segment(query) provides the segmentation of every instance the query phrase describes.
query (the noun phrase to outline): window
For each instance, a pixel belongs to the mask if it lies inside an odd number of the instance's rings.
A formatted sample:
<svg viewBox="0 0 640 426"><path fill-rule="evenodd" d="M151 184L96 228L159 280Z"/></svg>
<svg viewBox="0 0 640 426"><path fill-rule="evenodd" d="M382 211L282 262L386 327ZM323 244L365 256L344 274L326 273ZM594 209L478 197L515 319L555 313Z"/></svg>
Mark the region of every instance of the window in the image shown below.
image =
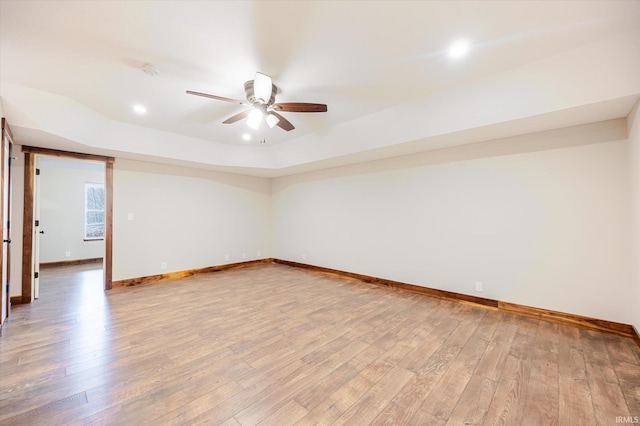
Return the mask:
<svg viewBox="0 0 640 426"><path fill-rule="evenodd" d="M103 239L105 234L105 191L104 184L96 183L85 183L85 224L84 239L88 240L99 239Z"/></svg>

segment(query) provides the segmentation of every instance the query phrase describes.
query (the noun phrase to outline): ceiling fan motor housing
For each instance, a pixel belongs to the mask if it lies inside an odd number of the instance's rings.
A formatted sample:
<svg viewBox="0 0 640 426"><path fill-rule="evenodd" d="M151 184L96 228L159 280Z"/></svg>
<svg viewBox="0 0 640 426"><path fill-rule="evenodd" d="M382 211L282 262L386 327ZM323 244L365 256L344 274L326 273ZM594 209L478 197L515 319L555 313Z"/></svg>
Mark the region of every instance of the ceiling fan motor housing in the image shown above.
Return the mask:
<svg viewBox="0 0 640 426"><path fill-rule="evenodd" d="M245 81L244 86L246 95L246 99L252 104L257 104L261 103L256 99L254 92L254 80L250 80L246 82ZM275 101L275 97L277 93L278 89L276 85L272 84L271 96L266 105L272 105Z"/></svg>

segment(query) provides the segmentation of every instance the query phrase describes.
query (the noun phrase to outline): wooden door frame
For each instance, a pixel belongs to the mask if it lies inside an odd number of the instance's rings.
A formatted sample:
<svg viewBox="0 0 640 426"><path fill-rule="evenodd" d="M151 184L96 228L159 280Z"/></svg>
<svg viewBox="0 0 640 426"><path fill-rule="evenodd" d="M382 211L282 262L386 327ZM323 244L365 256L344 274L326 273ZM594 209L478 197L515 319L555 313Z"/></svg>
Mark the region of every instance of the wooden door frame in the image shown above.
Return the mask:
<svg viewBox="0 0 640 426"><path fill-rule="evenodd" d="M6 269L7 284L6 305L6 319L10 316L11 301L10 286L11 278L10 274L11 270L11 248L10 244L11 238L11 224L10 220L11 216L11 194L12 190L11 177L11 169L13 136L6 118L2 117L1 122L1 131L0 140L3 142L1 147L2 151L0 157L2 160L2 164L0 168L0 187L2 188L0 192L0 205L3 211L0 214L0 232L2 235L2 239L4 239L4 227L6 223L9 229L8 234L9 242L6 247L7 253L5 266L4 262L3 254L0 254L0 274L2 269ZM4 168L6 163L10 169L7 174L8 178L7 186L8 190L7 196L8 198L8 209L9 221L4 216L4 175L5 177ZM6 137L9 147L9 159L4 162L4 143ZM6 285L3 281L2 285Z"/></svg>
<svg viewBox="0 0 640 426"><path fill-rule="evenodd" d="M34 201L35 177L35 156L40 155L103 162L105 166L105 191L106 195L105 216L105 244L104 267L104 290L111 290L112 284L113 210L113 170L114 158L110 157L27 146L23 146L21 151L25 154L24 173L24 194L23 227L22 270L22 292L21 303L31 303L33 291L32 285L34 272L33 263Z"/></svg>

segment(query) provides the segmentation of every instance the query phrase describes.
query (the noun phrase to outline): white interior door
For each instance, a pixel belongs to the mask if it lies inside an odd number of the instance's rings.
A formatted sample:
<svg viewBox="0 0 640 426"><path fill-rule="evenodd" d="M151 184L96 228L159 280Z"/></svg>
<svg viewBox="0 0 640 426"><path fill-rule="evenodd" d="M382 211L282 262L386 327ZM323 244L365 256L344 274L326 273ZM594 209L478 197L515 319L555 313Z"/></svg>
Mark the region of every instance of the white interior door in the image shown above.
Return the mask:
<svg viewBox="0 0 640 426"><path fill-rule="evenodd" d="M40 288L39 281L40 248L40 238L41 234L40 217L40 157L36 155L35 162L36 166L35 168L34 191L34 234L33 238L34 240L33 244L34 256L34 281L33 285L34 293L33 297L38 300Z"/></svg>

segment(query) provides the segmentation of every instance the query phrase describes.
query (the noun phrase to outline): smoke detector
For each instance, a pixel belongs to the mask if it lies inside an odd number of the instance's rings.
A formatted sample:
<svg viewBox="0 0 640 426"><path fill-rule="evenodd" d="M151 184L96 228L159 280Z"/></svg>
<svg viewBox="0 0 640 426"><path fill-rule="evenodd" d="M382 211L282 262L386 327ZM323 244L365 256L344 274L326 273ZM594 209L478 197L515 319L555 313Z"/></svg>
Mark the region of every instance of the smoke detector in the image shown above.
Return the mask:
<svg viewBox="0 0 640 426"><path fill-rule="evenodd" d="M160 73L158 68L152 64L150 63L143 63L140 67L141 70L145 73L151 76L156 76Z"/></svg>

